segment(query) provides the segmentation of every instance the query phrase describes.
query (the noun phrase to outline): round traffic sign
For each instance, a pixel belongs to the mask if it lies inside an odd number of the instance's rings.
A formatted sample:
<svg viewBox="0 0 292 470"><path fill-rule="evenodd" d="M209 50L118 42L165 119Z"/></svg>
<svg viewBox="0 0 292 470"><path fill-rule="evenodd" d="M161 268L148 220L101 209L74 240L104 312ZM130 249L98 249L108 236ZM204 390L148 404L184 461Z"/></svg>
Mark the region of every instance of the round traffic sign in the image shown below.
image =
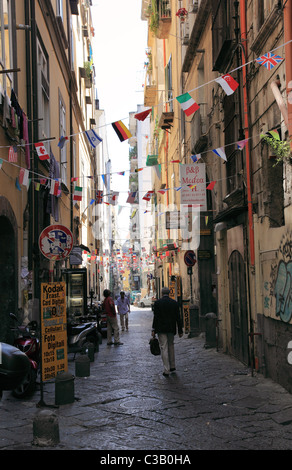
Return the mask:
<svg viewBox="0 0 292 470"><path fill-rule="evenodd" d="M184 256L184 260L185 264L189 267L194 266L196 263L196 256L194 251L192 250L187 250Z"/></svg>
<svg viewBox="0 0 292 470"><path fill-rule="evenodd" d="M62 225L50 225L44 229L40 235L39 240L39 246L40 250L45 257L51 260L58 260L66 258L70 253L73 247L73 236L70 230L66 227Z"/></svg>

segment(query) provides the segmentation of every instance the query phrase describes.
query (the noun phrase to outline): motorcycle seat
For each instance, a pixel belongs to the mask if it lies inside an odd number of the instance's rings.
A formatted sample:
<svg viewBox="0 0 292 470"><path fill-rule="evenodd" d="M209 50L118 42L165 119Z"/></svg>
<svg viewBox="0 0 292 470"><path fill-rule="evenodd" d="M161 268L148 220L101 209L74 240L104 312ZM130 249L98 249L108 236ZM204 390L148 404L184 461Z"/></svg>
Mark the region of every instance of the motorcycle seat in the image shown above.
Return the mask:
<svg viewBox="0 0 292 470"><path fill-rule="evenodd" d="M73 326L71 325L69 329L70 334L74 335L78 335L79 334L86 329L88 329L91 325L92 327L92 323L83 323L85 324L73 325Z"/></svg>

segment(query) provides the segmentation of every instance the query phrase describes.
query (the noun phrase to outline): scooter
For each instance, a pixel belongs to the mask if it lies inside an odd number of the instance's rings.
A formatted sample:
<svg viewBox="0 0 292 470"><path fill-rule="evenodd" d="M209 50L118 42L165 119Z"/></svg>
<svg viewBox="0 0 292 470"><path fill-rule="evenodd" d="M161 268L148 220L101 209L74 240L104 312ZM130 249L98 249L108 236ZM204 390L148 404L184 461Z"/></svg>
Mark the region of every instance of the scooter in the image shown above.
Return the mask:
<svg viewBox="0 0 292 470"><path fill-rule="evenodd" d="M34 321L29 323L27 326L20 325L18 320L16 316L12 313L10 313L10 317L18 324L16 328L12 328L12 330L17 331L19 335L14 342L14 346L24 353L28 357L30 364L30 368L24 379L20 385L13 389L12 394L17 398L23 398L32 395L36 388L37 374L40 362L40 345L39 340L36 336L37 326L37 322Z"/></svg>
<svg viewBox="0 0 292 470"><path fill-rule="evenodd" d="M12 390L20 385L26 376L29 372L30 368L30 362L27 356L17 348L9 344L0 342L0 401L1 399L3 391Z"/></svg>
<svg viewBox="0 0 292 470"><path fill-rule="evenodd" d="M70 353L74 353L74 359L77 352L85 352L89 345L92 344L94 348L94 352L99 351L99 337L97 321L96 320L90 321L88 317L80 317L78 322L69 318L67 322L68 351Z"/></svg>

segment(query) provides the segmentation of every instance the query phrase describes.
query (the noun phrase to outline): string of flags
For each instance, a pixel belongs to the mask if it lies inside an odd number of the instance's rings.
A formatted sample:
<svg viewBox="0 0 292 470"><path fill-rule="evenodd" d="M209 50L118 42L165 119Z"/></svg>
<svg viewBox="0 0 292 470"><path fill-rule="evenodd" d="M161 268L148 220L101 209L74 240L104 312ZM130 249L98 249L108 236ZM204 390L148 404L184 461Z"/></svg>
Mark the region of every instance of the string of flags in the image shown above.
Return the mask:
<svg viewBox="0 0 292 470"><path fill-rule="evenodd" d="M198 110L199 106L188 92L176 97L176 98L185 114L189 116ZM230 75L231 72L213 80L220 85L224 91L228 96L234 93L240 84ZM284 59L278 55L273 54L271 51L254 60L259 64L270 70L281 62ZM61 180L56 180L38 175L40 180L35 182L35 189L39 190L41 184L46 184L50 181L50 194L56 196L60 196L61 192ZM129 129L120 120L112 123L112 126L121 142L129 139L132 135ZM21 190L21 186L29 187L30 182L29 173L29 169L20 168L19 176L16 180L16 185L17 189ZM93 128L84 132L91 147L96 148L102 141L102 139ZM42 141L34 144L38 157L42 161L51 159ZM9 146L8 162L13 164L17 163L17 146ZM76 185L73 189L73 201L82 201L82 186ZM137 120L144 121L152 111L152 107L142 112L138 113L134 116ZM90 204L103 202L104 195L102 191L97 190L95 197L91 200ZM224 146L211 151L225 161L227 161ZM119 192L112 192L109 197L107 204L116 204ZM68 141L70 136L61 136L58 143L58 147L62 149ZM238 150L243 150L248 140L248 139L236 142ZM154 191L148 191L142 199L148 201L153 197ZM134 204L136 194L130 193L126 202ZM195 163L201 158L201 154L191 156L191 160ZM206 189L213 189L216 182L209 183ZM168 188L157 190L161 194L165 194ZM70 182L78 181L79 177L73 177ZM6 160L0 159L0 169ZM274 51L292 41L291 39L287 43L277 47ZM173 160L169 163L182 163L178 160ZM161 164L155 166L158 173L160 169ZM137 168L134 172L140 172L144 168ZM173 188L178 192L183 186ZM125 175L125 170L116 174ZM31 145L26 141L25 145ZM101 175L105 181L105 175ZM244 64L240 68L249 64ZM92 179L92 176L87 177Z"/></svg>

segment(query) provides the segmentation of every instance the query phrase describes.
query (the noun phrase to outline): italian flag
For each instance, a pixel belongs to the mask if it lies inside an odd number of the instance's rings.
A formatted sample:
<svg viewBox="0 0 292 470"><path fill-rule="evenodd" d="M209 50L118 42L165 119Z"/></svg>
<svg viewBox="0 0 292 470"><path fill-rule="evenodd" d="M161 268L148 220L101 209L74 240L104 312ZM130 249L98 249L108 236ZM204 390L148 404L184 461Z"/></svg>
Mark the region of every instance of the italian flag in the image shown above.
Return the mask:
<svg viewBox="0 0 292 470"><path fill-rule="evenodd" d="M187 116L189 116L199 109L199 106L193 99L188 92L184 94L177 97L176 98L180 104L182 108L182 109Z"/></svg>
<svg viewBox="0 0 292 470"><path fill-rule="evenodd" d="M76 185L74 189L73 200L76 201L81 201L82 199L82 187L77 186Z"/></svg>

